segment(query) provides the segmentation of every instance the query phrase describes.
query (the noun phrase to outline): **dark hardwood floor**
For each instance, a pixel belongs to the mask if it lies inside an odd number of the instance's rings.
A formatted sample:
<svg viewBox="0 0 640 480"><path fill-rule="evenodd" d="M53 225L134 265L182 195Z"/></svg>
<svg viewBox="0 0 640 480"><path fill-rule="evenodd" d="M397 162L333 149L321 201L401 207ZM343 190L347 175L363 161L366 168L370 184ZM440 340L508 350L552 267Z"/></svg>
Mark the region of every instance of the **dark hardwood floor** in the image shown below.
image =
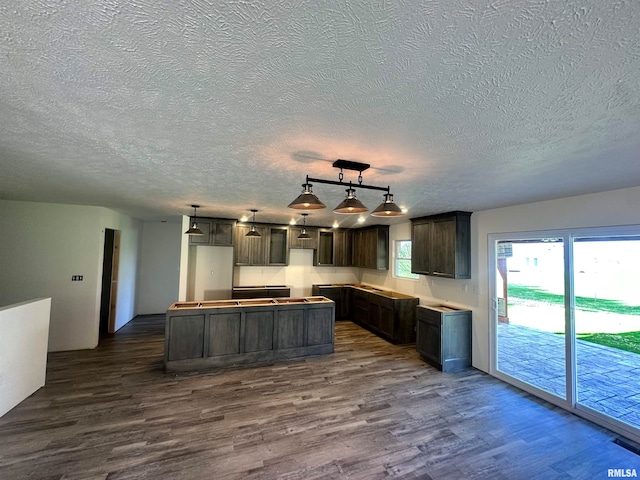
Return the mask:
<svg viewBox="0 0 640 480"><path fill-rule="evenodd" d="M370 479L393 478L447 479L570 479L607 478L608 469L634 468L640 473L640 457L613 443L616 435L473 369L456 374L443 374L420 360L413 347L394 346L349 322L337 322L335 354L243 369L185 374L166 374L163 369L164 316L138 317L95 350L49 354L47 385L0 419L0 479L140 479Z"/></svg>

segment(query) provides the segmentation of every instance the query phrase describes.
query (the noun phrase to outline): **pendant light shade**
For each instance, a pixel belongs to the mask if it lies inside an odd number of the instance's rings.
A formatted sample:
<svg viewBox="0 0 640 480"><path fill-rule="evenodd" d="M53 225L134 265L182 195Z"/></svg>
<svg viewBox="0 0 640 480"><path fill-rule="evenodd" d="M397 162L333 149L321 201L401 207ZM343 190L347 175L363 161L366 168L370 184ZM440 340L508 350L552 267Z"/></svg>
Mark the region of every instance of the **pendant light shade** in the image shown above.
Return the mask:
<svg viewBox="0 0 640 480"><path fill-rule="evenodd" d="M306 183L302 185L303 189L301 194L292 202L288 206L288 208L303 210L313 210L326 208L326 206L313 194L312 189L312 184Z"/></svg>
<svg viewBox="0 0 640 480"><path fill-rule="evenodd" d="M400 208L393 201L393 195L389 193L384 194L385 199L383 203L378 206L371 214L372 216L381 217L388 217L403 216L404 214Z"/></svg>
<svg viewBox="0 0 640 480"><path fill-rule="evenodd" d="M367 207L358 200L355 195L355 190L351 188L346 189L347 195L345 199L333 210L334 213L343 214L356 214L363 213L368 211Z"/></svg>
<svg viewBox="0 0 640 480"><path fill-rule="evenodd" d="M306 213L302 213L303 219L303 227L301 232L297 239L302 240L309 240L312 238L310 234L306 232L306 218L308 214Z"/></svg>
<svg viewBox="0 0 640 480"><path fill-rule="evenodd" d="M258 210L252 209L251 211L253 214L253 216L251 228L247 234L244 236L249 237L261 237L261 234L256 230L255 223L255 214L256 214Z"/></svg>
<svg viewBox="0 0 640 480"><path fill-rule="evenodd" d="M204 235L204 233L198 227L196 220L196 209L200 207L199 205L191 205L194 209L193 222L190 227L185 233L185 234L190 235Z"/></svg>

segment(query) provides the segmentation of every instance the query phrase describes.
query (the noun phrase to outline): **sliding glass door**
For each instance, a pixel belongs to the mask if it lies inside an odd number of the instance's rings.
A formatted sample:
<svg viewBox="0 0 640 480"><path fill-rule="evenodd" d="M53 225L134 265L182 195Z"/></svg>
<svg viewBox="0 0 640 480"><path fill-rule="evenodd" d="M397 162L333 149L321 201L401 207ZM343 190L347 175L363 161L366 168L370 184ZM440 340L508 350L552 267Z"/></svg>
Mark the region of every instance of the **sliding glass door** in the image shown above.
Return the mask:
<svg viewBox="0 0 640 480"><path fill-rule="evenodd" d="M493 312L492 356L491 373L498 377L565 408L634 438L640 438L640 263L640 227L613 228L489 235L489 260L494 274L490 280Z"/></svg>
<svg viewBox="0 0 640 480"><path fill-rule="evenodd" d="M566 399L566 362L565 327L566 319L564 283L564 242L557 238L530 238L524 239L512 238L499 241L497 245L498 250L496 286L498 315L497 334L497 370L560 398Z"/></svg>
<svg viewBox="0 0 640 480"><path fill-rule="evenodd" d="M576 403L623 422L640 427L640 285L638 281L640 270L640 238L631 236L590 236L575 238L573 245L575 294L576 374Z"/></svg>

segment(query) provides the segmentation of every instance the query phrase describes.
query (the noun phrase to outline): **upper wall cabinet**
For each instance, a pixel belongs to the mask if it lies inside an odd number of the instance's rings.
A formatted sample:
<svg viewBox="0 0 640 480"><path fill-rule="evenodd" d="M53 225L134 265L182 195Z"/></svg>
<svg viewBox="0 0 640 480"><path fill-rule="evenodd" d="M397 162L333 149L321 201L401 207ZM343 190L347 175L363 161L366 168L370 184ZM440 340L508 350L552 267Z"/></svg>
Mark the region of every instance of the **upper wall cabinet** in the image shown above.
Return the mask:
<svg viewBox="0 0 640 480"><path fill-rule="evenodd" d="M288 240L289 230L287 226L255 224L256 231L261 235L258 237L246 237L251 228L250 224L236 225L234 252L234 264L240 266L283 266L288 265Z"/></svg>
<svg viewBox="0 0 640 480"><path fill-rule="evenodd" d="M233 246L235 220L210 218L202 217L197 217L195 220L203 235L191 235L189 239L190 245L227 246ZM194 218L190 217L190 224L194 223Z"/></svg>
<svg viewBox="0 0 640 480"><path fill-rule="evenodd" d="M388 270L389 266L389 226L372 226L351 231L352 237L352 265L357 267L381 270Z"/></svg>
<svg viewBox="0 0 640 480"><path fill-rule="evenodd" d="M296 249L316 249L318 245L318 229L315 227L306 227L306 231L311 237L311 239L298 239L298 237L302 232L303 227L297 226L292 226L288 228L290 232L289 243L289 247Z"/></svg>
<svg viewBox="0 0 640 480"><path fill-rule="evenodd" d="M471 249L470 220L471 212L455 211L432 216L411 219L412 225L412 273L459 279L471 279Z"/></svg>

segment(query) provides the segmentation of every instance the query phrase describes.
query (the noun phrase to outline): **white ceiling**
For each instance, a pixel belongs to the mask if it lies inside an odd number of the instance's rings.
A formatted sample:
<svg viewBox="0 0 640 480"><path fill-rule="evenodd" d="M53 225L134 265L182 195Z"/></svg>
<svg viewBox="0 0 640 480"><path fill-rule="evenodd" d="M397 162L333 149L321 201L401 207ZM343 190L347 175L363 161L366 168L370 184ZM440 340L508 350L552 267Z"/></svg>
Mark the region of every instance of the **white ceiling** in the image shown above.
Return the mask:
<svg viewBox="0 0 640 480"><path fill-rule="evenodd" d="M148 220L190 213L192 203L202 204L201 215L239 218L251 208L259 209L257 221L286 222L297 214L285 206L299 194L306 175L338 180L332 162L339 158L371 163L373 168L363 173L365 184L389 185L397 203L409 208L409 218L456 209L473 211L546 199L640 185L640 1L593 0L394 1L206 1L109 0L86 2L4 0L0 5L0 199L108 206ZM313 191L331 208L310 215L309 224L331 225L335 217L348 227L355 219L331 214L344 195L342 187L316 184ZM379 192L361 190L357 195L372 209L383 200Z"/></svg>

